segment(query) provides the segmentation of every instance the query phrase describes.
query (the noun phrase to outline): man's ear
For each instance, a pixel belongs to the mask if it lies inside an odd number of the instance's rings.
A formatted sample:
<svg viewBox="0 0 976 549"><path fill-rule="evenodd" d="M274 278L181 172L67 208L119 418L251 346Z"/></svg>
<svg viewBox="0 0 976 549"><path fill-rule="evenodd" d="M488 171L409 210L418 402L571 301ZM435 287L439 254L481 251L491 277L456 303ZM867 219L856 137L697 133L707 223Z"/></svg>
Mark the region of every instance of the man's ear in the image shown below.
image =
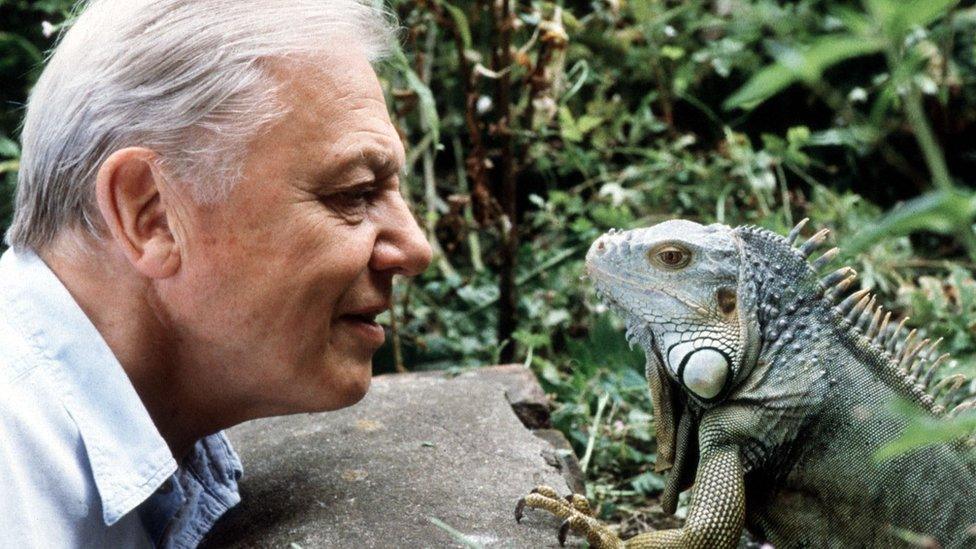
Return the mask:
<svg viewBox="0 0 976 549"><path fill-rule="evenodd" d="M96 190L97 204L103 219L113 238L134 268L146 277L157 279L173 276L180 267L180 249L169 222L166 202L161 199L161 190L166 184L163 175L156 164L157 154L148 148L130 147L116 151L103 162L96 176Z"/></svg>

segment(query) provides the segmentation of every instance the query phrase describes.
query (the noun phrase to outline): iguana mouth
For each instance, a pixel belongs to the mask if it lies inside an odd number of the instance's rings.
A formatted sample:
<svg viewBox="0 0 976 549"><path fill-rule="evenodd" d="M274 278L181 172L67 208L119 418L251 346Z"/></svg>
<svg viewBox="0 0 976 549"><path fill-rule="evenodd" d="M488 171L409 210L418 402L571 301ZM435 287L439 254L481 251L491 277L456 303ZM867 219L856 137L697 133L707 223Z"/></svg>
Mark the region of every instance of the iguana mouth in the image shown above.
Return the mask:
<svg viewBox="0 0 976 549"><path fill-rule="evenodd" d="M600 283L606 284L611 281L641 292L654 292L672 298L694 311L707 317L712 313L706 308L688 298L652 285L636 278L625 278L598 267L588 259L586 263L587 275L594 281L594 285L600 294L602 299L608 300L621 309L629 311L629 308L619 302L611 293L600 287Z"/></svg>

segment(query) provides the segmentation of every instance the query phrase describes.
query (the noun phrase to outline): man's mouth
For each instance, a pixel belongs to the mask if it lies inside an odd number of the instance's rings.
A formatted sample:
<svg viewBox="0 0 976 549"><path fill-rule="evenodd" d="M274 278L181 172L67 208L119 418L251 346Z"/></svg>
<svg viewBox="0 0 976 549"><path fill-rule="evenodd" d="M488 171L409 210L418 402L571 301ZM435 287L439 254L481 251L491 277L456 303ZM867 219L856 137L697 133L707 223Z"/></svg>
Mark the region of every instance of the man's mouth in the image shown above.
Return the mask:
<svg viewBox="0 0 976 549"><path fill-rule="evenodd" d="M366 341L377 347L383 343L385 339L385 332L382 326L377 323L375 319L381 313L389 308L386 303L382 303L364 307L351 311L340 316L339 320L347 322L359 335L362 341Z"/></svg>
<svg viewBox="0 0 976 549"><path fill-rule="evenodd" d="M376 324L375 319L378 314L347 314L342 317L354 321L370 324Z"/></svg>
<svg viewBox="0 0 976 549"><path fill-rule="evenodd" d="M390 307L385 303L378 303L378 304L362 307L343 314L341 318L368 324L376 324L375 318Z"/></svg>

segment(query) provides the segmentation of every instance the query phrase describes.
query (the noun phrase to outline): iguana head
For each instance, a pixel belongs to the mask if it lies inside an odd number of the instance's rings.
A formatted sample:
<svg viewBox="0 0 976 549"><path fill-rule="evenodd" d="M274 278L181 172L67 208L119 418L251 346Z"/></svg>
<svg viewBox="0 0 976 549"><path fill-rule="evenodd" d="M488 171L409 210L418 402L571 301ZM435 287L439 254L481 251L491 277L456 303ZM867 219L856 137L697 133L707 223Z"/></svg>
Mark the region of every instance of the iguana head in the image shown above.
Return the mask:
<svg viewBox="0 0 976 549"><path fill-rule="evenodd" d="M652 390L660 441L666 444L673 440L676 410L672 409L671 389L676 385L703 408L720 403L752 367L758 354L759 340L755 311L755 292L743 269L741 243L732 229L723 225L704 225L684 220L671 220L648 228L621 232L612 231L596 240L587 254L586 269L602 299L626 319L628 340L643 346L648 362L647 373Z"/></svg>
<svg viewBox="0 0 976 549"><path fill-rule="evenodd" d="M644 229L605 234L592 245L587 255L587 271L603 301L625 316L629 339L638 341L661 360L667 372L692 398L706 406L722 399L742 372L748 369L747 358L756 356L758 340L741 303L752 299L752 292L742 284L739 243L732 229L723 225L705 226L685 220L672 220Z"/></svg>

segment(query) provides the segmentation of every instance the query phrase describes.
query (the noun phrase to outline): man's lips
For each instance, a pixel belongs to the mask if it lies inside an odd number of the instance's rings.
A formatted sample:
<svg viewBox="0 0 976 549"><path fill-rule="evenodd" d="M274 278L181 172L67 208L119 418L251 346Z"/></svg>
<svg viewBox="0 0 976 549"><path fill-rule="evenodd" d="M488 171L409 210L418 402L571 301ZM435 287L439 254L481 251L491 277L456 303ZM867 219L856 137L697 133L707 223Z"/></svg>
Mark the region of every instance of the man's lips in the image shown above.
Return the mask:
<svg viewBox="0 0 976 549"><path fill-rule="evenodd" d="M389 305L384 302L355 309L340 316L340 318L349 319L369 323L375 323L375 317L390 308Z"/></svg>
<svg viewBox="0 0 976 549"><path fill-rule="evenodd" d="M383 303L356 309L340 316L339 320L349 324L362 340L370 343L377 347L383 344L385 340L385 333L381 325L375 322L375 317L389 308L387 304Z"/></svg>
<svg viewBox="0 0 976 549"><path fill-rule="evenodd" d="M349 320L367 323L375 323L375 318L378 314L348 314L340 316L340 318L345 320Z"/></svg>

